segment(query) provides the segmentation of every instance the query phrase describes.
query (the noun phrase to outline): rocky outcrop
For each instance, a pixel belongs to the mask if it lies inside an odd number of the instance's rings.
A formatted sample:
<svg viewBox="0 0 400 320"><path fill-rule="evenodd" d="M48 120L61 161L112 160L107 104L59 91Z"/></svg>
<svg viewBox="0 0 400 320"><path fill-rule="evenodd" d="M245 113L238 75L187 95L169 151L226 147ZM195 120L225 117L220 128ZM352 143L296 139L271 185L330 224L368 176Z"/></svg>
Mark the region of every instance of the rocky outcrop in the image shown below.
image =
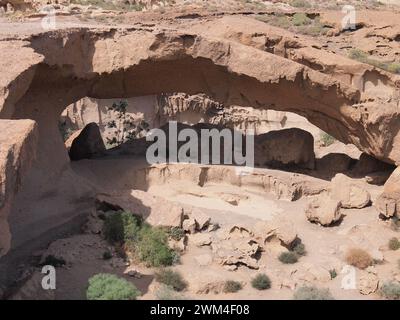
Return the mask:
<svg viewBox="0 0 400 320"><path fill-rule="evenodd" d="M341 206L341 202L337 200L331 198L327 196L317 198L313 199L308 205L305 211L305 215L310 222L314 222L323 226L328 226L340 220L342 216L340 210Z"/></svg>
<svg viewBox="0 0 400 320"><path fill-rule="evenodd" d="M313 136L309 133L303 130L294 128L276 131L272 131L255 137L255 164L262 166L285 167L298 167L308 169L314 169L315 165L314 142Z"/></svg>
<svg viewBox="0 0 400 320"><path fill-rule="evenodd" d="M343 208L356 208L360 209L370 205L371 201L371 197L369 193L366 189L362 181L358 181L350 178L342 174L337 174L331 181L332 186L331 193L331 197L341 202Z"/></svg>
<svg viewBox="0 0 400 320"><path fill-rule="evenodd" d="M69 152L70 157L72 161L75 161L85 159L90 159L90 158L102 155L106 149L97 124L95 123L89 123L79 134L72 142Z"/></svg>
<svg viewBox="0 0 400 320"><path fill-rule="evenodd" d="M382 194L378 198L375 203L375 205L378 210L380 214L387 218L400 215L400 167L398 167L392 174L386 182L384 186L384 190Z"/></svg>
<svg viewBox="0 0 400 320"><path fill-rule="evenodd" d="M142 218L151 225L156 226L181 227L184 215L184 211L183 208L170 201L164 199L139 190L133 190L129 192L122 191L111 194L99 194L97 197L97 201L104 202L123 209L124 210L132 213Z"/></svg>
<svg viewBox="0 0 400 320"><path fill-rule="evenodd" d="M0 228L0 257L8 252L10 247L12 234L11 236L8 220L14 198L14 194L19 190L24 181L25 176L30 168L36 156L37 130L35 123L30 120L0 120L0 131L3 133L0 137Z"/></svg>

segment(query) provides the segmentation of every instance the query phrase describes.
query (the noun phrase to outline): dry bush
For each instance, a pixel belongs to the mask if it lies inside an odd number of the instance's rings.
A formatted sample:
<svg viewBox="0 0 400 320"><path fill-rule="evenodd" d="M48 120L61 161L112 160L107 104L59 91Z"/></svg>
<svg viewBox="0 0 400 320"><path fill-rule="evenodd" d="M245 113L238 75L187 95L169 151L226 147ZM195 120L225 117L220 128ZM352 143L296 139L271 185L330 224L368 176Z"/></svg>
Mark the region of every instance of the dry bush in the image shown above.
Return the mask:
<svg viewBox="0 0 400 320"><path fill-rule="evenodd" d="M356 267L360 269L364 269L373 264L373 259L370 255L369 253L362 249L356 248L352 248L347 251L345 259L348 264Z"/></svg>

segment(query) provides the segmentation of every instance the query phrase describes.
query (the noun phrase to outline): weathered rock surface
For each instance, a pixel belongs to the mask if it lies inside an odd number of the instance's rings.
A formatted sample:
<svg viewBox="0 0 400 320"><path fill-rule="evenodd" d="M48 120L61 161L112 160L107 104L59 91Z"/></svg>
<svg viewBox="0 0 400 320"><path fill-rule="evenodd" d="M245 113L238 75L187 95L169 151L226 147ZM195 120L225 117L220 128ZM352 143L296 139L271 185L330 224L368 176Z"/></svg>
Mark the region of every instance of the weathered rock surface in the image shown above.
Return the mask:
<svg viewBox="0 0 400 320"><path fill-rule="evenodd" d="M313 136L309 133L303 130L295 128L273 131L255 137L255 164L261 166L286 167L291 166L309 169L314 169L315 165L314 142Z"/></svg>
<svg viewBox="0 0 400 320"><path fill-rule="evenodd" d="M3 134L0 137L0 228L0 257L8 252L12 236L9 227L8 218L15 194L24 182L24 178L31 166L36 156L37 129L35 123L30 120L0 120L0 130Z"/></svg>
<svg viewBox="0 0 400 320"><path fill-rule="evenodd" d="M384 190L382 194L377 198L375 205L378 210L383 216L388 217L399 216L400 214L400 167L398 167L392 174L386 182L384 186Z"/></svg>
<svg viewBox="0 0 400 320"><path fill-rule="evenodd" d="M327 196L317 198L313 199L308 205L305 211L306 216L309 221L317 223L323 226L328 226L340 220L341 216L340 210L341 206L341 202L337 200L331 198Z"/></svg>
<svg viewBox="0 0 400 320"><path fill-rule="evenodd" d="M343 174L337 174L331 181L332 184L331 197L341 202L343 208L356 208L360 209L365 207L371 203L371 197L369 193L365 188L362 181L358 181L354 179L348 177Z"/></svg>
<svg viewBox="0 0 400 320"><path fill-rule="evenodd" d="M379 286L379 279L377 275L373 273L366 271L359 271L358 284L358 289L360 293L364 295L368 295L377 291L377 290Z"/></svg>
<svg viewBox="0 0 400 320"><path fill-rule="evenodd" d="M97 196L97 200L101 202L105 202L121 208L134 214L140 216L151 225L156 226L161 226L182 227L182 224L184 212L183 208L163 198L155 196L145 192L137 190L133 190L129 192L123 191L108 195L102 194Z"/></svg>

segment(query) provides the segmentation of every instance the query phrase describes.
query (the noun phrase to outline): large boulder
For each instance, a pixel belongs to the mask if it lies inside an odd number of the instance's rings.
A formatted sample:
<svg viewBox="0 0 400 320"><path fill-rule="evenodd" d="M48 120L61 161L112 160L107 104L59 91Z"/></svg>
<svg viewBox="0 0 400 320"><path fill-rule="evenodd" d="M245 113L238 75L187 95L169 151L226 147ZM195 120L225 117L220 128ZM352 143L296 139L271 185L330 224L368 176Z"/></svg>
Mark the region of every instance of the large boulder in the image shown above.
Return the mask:
<svg viewBox="0 0 400 320"><path fill-rule="evenodd" d="M89 123L72 142L69 152L70 157L73 161L85 159L89 159L104 153L106 149L98 126L96 123Z"/></svg>
<svg viewBox="0 0 400 320"><path fill-rule="evenodd" d="M341 202L343 208L357 208L361 209L367 206L371 203L371 197L368 191L364 187L362 181L358 181L354 179L348 177L343 174L337 174L331 181L332 185L331 192L333 198Z"/></svg>
<svg viewBox="0 0 400 320"><path fill-rule="evenodd" d="M328 226L340 220L341 218L341 214L340 210L341 206L341 202L337 200L333 199L328 196L324 195L324 196L317 198L313 199L307 206L305 212L307 219L311 222L317 223L323 226Z"/></svg>
<svg viewBox="0 0 400 320"><path fill-rule="evenodd" d="M297 128L291 128L277 131L272 131L255 137L255 164L261 166L283 167L292 166L308 169L315 169L314 137L308 132Z"/></svg>
<svg viewBox="0 0 400 320"><path fill-rule="evenodd" d="M400 167L398 167L392 174L386 182L384 186L384 190L382 194L377 198L375 205L378 210L380 214L386 217L400 216Z"/></svg>

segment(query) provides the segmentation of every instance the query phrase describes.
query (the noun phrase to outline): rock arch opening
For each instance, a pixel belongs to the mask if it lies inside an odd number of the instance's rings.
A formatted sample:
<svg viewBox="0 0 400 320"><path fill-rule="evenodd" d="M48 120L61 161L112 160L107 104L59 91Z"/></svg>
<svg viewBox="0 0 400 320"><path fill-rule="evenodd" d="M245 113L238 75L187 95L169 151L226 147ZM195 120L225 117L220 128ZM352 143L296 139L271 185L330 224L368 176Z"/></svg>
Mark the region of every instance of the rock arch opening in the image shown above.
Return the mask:
<svg viewBox="0 0 400 320"><path fill-rule="evenodd" d="M6 190L7 205L1 208L2 228L9 231L10 236L2 241L3 253L10 253L1 261L3 274L14 274L9 262L26 257L29 252L53 238L71 230L71 226L77 227L93 208L97 190L94 185L97 170L103 170L94 164L85 175L71 165L58 126L60 116L65 108L85 97L100 99L115 99L146 96L168 92L184 92L188 94L205 94L218 103L228 106L251 107L262 110L270 109L286 112L293 112L305 117L313 124L345 143L352 143L367 153L390 163L397 163L400 158L395 144L400 125L394 117L389 121L379 121L389 114L393 114L393 104L387 103L383 111L376 112L374 101L365 99L357 89L297 63L269 53L231 40L215 38L207 34L189 34L177 31L143 30L71 30L60 33L49 33L26 40L23 47L31 63L27 68L23 66L12 78L7 89L8 94L2 102L1 116L16 122L28 119L34 120L36 141L30 144L36 155L21 184L15 183ZM200 183L221 181L221 177L228 177L233 184L271 190L278 196L297 199L304 194L314 194L325 189L318 184L311 187L293 180L291 175L276 179L270 173L237 180L228 169L219 170L196 167L193 171L171 170L162 167L152 170L144 168L119 181L121 185L133 189L138 182L149 188L152 175L161 179L165 183L172 177L181 177L186 174ZM103 185L116 173L113 168L103 176ZM122 165L119 169L130 169Z"/></svg>

